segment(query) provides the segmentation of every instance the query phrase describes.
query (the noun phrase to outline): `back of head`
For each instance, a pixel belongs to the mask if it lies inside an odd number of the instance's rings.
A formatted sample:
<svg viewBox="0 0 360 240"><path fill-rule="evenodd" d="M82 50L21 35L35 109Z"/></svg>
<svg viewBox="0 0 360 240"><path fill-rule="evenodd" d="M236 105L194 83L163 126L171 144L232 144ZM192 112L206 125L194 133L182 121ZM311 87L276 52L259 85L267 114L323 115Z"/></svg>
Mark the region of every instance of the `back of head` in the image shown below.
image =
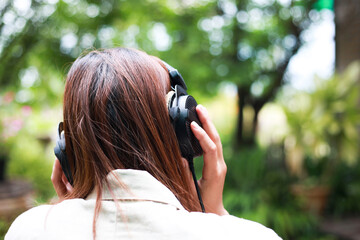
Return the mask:
<svg viewBox="0 0 360 240"><path fill-rule="evenodd" d="M74 192L67 198L86 197L95 187L98 191L98 200L101 195L103 182L109 172L115 169L133 169L146 170L171 190L187 210L199 210L195 199L190 190L191 183L187 177L186 170L181 162L181 156L175 134L170 121L166 105L165 97L170 88L169 77L166 69L160 60L145 53L137 50L121 48L99 51L93 51L77 59L73 64L67 76L64 98L64 124L67 156L73 173L74 184L73 182Z"/></svg>

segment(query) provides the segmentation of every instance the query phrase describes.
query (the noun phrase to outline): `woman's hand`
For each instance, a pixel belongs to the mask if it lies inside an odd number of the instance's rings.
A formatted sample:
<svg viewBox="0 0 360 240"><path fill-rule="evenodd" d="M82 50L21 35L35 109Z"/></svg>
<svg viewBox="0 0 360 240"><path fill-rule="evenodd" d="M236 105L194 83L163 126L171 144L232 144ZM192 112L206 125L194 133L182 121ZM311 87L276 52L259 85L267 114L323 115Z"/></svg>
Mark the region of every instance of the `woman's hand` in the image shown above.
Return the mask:
<svg viewBox="0 0 360 240"><path fill-rule="evenodd" d="M65 196L73 192L73 188L69 182L68 181L64 173L63 172L62 168L58 159L55 159L54 166L53 164L53 169L51 177L51 180L53 184L55 190L58 196L60 201L64 200Z"/></svg>
<svg viewBox="0 0 360 240"><path fill-rule="evenodd" d="M223 156L221 140L217 131L210 119L206 108L199 104L196 109L199 118L203 127L202 129L196 122L191 122L191 128L195 136L199 141L204 153L203 157L204 163L202 174L202 178L198 182L206 212L214 213L220 215L226 215L228 214L223 205L223 198L222 200L224 183L227 169Z"/></svg>

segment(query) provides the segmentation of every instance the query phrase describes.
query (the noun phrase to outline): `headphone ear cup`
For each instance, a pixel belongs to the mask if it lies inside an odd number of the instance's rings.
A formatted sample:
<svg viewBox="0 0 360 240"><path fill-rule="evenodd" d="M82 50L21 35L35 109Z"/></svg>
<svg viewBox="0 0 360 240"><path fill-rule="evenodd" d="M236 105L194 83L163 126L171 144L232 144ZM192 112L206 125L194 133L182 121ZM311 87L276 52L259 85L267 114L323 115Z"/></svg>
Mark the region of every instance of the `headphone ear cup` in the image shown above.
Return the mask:
<svg viewBox="0 0 360 240"><path fill-rule="evenodd" d="M198 117L196 110L197 103L195 99L190 95L188 95L187 99L186 97L185 107L188 111L188 115L185 124L187 134L193 150L194 157L201 156L203 153L203 151L200 144L198 140L193 133L190 126L192 121L195 121L198 125L202 127L202 125Z"/></svg>
<svg viewBox="0 0 360 240"><path fill-rule="evenodd" d="M62 121L59 125L58 130L58 132L56 144L54 148L54 151L55 155L59 161L63 171L70 184L73 185L73 180L71 171L67 157L66 152L65 136L64 133L63 129L63 125Z"/></svg>
<svg viewBox="0 0 360 240"><path fill-rule="evenodd" d="M171 91L166 95L166 99L169 115L173 125L176 135L181 152L181 155L186 158L191 157L195 157L203 155L203 151L199 142L193 133L190 126L192 121L197 122L199 126L202 126L200 121L197 115L196 110L197 102L191 95L187 95L186 91L178 85L175 86L175 91Z"/></svg>
<svg viewBox="0 0 360 240"><path fill-rule="evenodd" d="M203 151L198 140L197 140L192 131L190 126L192 121L197 122L201 127L201 123L197 115L196 110L197 103L195 99L189 95L183 95L173 101L175 101L178 103L177 108L179 113L178 116L173 123L178 141L180 148L182 156L187 159L190 157L193 158L202 155Z"/></svg>

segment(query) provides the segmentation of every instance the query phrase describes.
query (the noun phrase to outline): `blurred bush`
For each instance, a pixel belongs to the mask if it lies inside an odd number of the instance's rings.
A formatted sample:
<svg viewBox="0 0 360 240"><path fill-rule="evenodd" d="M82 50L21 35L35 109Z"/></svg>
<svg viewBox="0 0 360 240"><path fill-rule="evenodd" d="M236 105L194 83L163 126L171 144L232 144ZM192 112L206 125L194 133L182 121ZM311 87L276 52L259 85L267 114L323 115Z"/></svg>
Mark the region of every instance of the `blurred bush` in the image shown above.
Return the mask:
<svg viewBox="0 0 360 240"><path fill-rule="evenodd" d="M10 158L8 169L8 173L10 178L20 178L29 180L33 185L36 195L36 199L38 203L43 203L47 201L54 196L55 192L54 192L50 178L52 169L52 164L51 160L55 158L49 158L48 154L46 154L43 144L32 135L26 132L22 132L17 136L17 140L11 149Z"/></svg>
<svg viewBox="0 0 360 240"><path fill-rule="evenodd" d="M303 180L311 177L319 183L324 184L329 184L329 180L338 166L342 163L353 166L359 162L360 130L360 113L359 109L360 87L359 83L360 75L360 62L355 62L342 74L336 74L329 79L323 79L315 78L315 88L311 93L303 92L299 92L283 100L283 105L289 127L289 131L285 139L285 146L288 154L287 161L289 167L291 171ZM304 163L305 158L313 162L308 161ZM311 173L316 169L315 175Z"/></svg>
<svg viewBox="0 0 360 240"><path fill-rule="evenodd" d="M3 240L5 235L7 231L10 226L10 223L7 222L0 219L0 240Z"/></svg>
<svg viewBox="0 0 360 240"><path fill-rule="evenodd" d="M359 217L360 213L360 207L359 203L360 197L360 163L350 166L344 163L340 163L334 172L333 177L331 180L332 191L331 193L326 211L328 215L341 219L345 217Z"/></svg>
<svg viewBox="0 0 360 240"><path fill-rule="evenodd" d="M282 157L275 157L271 154L272 148L278 148L276 145L267 149L263 149L256 147L246 149L242 149L232 155L225 156L227 164L229 170L227 175L224 192L224 204L226 208L230 213L239 217L259 222L273 229L278 235L284 239L332 239L334 238L321 233L318 228L318 218L308 212L304 212L299 203L292 195L290 189L292 178L284 166L284 161Z"/></svg>
<svg viewBox="0 0 360 240"><path fill-rule="evenodd" d="M2 129L0 137L1 147L1 153L6 164L6 171L8 179L20 178L29 180L33 185L36 195L36 200L41 203L45 202L54 195L50 179L52 167L52 160L54 159L52 151L51 136L56 133L54 129L56 125L57 112L62 112L55 108L52 110L41 109L41 110L19 103L13 99L13 92L7 92L0 96L1 113L0 118L0 125Z"/></svg>

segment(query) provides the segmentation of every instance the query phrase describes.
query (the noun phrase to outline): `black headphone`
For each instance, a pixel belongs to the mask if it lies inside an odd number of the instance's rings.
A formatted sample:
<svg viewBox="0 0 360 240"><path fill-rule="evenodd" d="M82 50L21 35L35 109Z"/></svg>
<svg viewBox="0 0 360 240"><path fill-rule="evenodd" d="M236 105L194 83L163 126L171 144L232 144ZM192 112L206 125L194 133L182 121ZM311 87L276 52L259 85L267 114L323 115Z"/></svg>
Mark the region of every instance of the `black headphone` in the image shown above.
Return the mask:
<svg viewBox="0 0 360 240"><path fill-rule="evenodd" d="M191 122L194 121L201 125L196 112L197 101L191 96L186 93L187 87L184 80L178 71L165 62L163 62L169 72L171 87L171 91L166 96L168 110L171 122L174 128L180 149L182 157L188 160L190 169L193 174L194 181L195 183L202 209L204 210L199 190L198 189L197 182L193 166L193 158L202 155L203 151L199 142L194 135L190 127ZM65 137L64 133L63 122L60 122L58 128L58 132L56 144L54 150L54 152L60 163L63 171L70 184L73 185L73 179L69 163L67 159L66 150Z"/></svg>
<svg viewBox="0 0 360 240"><path fill-rule="evenodd" d="M187 90L186 84L181 75L176 69L167 64L168 63L163 62L169 72L171 85L171 91L167 95L167 106L170 118L174 128L178 141L182 156L188 160L195 157L202 155L203 151L201 147L199 142L194 135L190 127L191 122L194 121L198 123L201 127L201 123L198 117L196 111L197 102L192 96L187 94L186 90Z"/></svg>

